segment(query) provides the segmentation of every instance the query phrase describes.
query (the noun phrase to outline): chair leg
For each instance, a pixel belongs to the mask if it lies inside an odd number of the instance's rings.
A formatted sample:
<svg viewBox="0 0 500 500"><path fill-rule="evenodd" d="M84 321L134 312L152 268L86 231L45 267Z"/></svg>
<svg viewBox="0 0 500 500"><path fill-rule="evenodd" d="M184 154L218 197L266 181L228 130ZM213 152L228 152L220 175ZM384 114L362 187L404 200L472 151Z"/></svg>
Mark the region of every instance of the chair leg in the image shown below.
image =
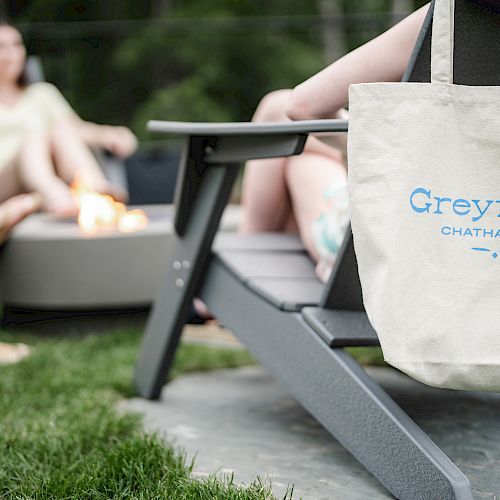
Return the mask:
<svg viewBox="0 0 500 500"><path fill-rule="evenodd" d="M300 314L280 311L253 293L231 274L215 256L210 263L204 284L200 292L202 298L223 324L233 331L252 353L320 423L398 498L411 500L426 499L472 499L469 481L445 454L363 369L351 356L340 348L331 349L304 320Z"/></svg>
<svg viewBox="0 0 500 500"><path fill-rule="evenodd" d="M154 304L148 320L134 376L134 381L140 395L149 399L157 399L173 362L184 323L195 293L213 242L223 210L229 197L237 172L235 168L213 168L207 169L200 181L199 193L193 202L192 216L186 225L185 232L181 237L174 233L172 237L173 241L170 255L166 256L170 263L164 280L164 284Z"/></svg>

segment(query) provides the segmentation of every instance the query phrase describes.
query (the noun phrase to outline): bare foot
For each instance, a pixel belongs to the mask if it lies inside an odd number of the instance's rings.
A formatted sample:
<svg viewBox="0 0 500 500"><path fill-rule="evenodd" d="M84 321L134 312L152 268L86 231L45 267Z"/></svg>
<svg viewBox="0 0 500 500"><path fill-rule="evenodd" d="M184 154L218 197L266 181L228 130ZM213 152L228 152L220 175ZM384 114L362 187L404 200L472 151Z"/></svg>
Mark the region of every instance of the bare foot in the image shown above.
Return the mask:
<svg viewBox="0 0 500 500"><path fill-rule="evenodd" d="M210 312L204 302L200 299L196 297L193 300L193 306L195 310L197 315L204 320L210 320L214 319L214 317Z"/></svg>
<svg viewBox="0 0 500 500"><path fill-rule="evenodd" d="M28 346L24 344L19 343L15 344L7 344L0 341L0 365L14 364L20 361L30 355L30 350Z"/></svg>
<svg viewBox="0 0 500 500"><path fill-rule="evenodd" d="M36 211L40 207L42 199L40 195L36 193L30 194L22 194L11 198L1 204L0 205L0 243L2 243L7 237L13 227L30 214Z"/></svg>

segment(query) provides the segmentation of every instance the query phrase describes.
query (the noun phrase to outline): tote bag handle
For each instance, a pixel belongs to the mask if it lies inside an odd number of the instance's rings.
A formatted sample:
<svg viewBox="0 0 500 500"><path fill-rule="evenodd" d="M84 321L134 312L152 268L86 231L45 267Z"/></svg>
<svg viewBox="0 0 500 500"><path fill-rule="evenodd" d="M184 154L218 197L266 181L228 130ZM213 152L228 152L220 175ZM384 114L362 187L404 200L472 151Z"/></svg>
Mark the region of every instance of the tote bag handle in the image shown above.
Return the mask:
<svg viewBox="0 0 500 500"><path fill-rule="evenodd" d="M438 83L453 84L453 60L454 38L454 24L455 4L455 0L435 0L432 29L431 50L431 83Z"/></svg>

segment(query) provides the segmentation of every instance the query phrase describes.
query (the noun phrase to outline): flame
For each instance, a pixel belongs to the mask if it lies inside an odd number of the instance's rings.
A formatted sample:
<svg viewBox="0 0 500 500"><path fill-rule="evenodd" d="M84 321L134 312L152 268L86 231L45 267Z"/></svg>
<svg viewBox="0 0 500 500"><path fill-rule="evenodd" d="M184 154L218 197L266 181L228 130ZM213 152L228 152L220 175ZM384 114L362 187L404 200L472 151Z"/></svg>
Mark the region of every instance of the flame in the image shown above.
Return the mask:
<svg viewBox="0 0 500 500"><path fill-rule="evenodd" d="M127 212L121 217L118 223L118 227L120 231L124 233L128 233L133 232L145 228L148 224L148 219L146 215L143 210L138 209L134 209Z"/></svg>
<svg viewBox="0 0 500 500"><path fill-rule="evenodd" d="M90 188L81 178L76 178L71 186L71 190L75 199L79 209L78 220L78 226L84 232L90 234L94 234L100 231L118 230L124 233L131 233L145 228L148 224L148 219L144 211L138 209L128 210L124 204L116 201L109 195L99 193Z"/></svg>

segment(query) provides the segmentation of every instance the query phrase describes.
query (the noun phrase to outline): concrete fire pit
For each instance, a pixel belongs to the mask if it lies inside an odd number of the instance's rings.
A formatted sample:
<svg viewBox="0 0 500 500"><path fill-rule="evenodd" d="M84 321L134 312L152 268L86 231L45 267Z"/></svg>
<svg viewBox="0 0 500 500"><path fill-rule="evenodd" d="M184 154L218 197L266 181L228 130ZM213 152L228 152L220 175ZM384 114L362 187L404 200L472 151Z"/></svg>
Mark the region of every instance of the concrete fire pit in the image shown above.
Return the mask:
<svg viewBox="0 0 500 500"><path fill-rule="evenodd" d="M149 217L149 224L145 229L132 233L124 234L117 231L99 233L91 236L82 233L74 220L59 220L45 214L34 214L16 228L0 255L0 304L29 309L64 310L87 310L135 307L147 307L152 303L161 285L167 266L172 264L168 260L173 211L172 205L150 205L141 207ZM222 225L223 229L234 229L236 216L234 208L226 212Z"/></svg>
<svg viewBox="0 0 500 500"><path fill-rule="evenodd" d="M74 220L60 220L45 214L34 214L16 228L0 257L0 301L6 304L29 308L60 309L89 309L147 305L151 303L160 285L167 262L169 239L172 229L172 208L168 205L143 207L150 220L146 228L137 232L124 234L114 231L88 235L82 233Z"/></svg>

